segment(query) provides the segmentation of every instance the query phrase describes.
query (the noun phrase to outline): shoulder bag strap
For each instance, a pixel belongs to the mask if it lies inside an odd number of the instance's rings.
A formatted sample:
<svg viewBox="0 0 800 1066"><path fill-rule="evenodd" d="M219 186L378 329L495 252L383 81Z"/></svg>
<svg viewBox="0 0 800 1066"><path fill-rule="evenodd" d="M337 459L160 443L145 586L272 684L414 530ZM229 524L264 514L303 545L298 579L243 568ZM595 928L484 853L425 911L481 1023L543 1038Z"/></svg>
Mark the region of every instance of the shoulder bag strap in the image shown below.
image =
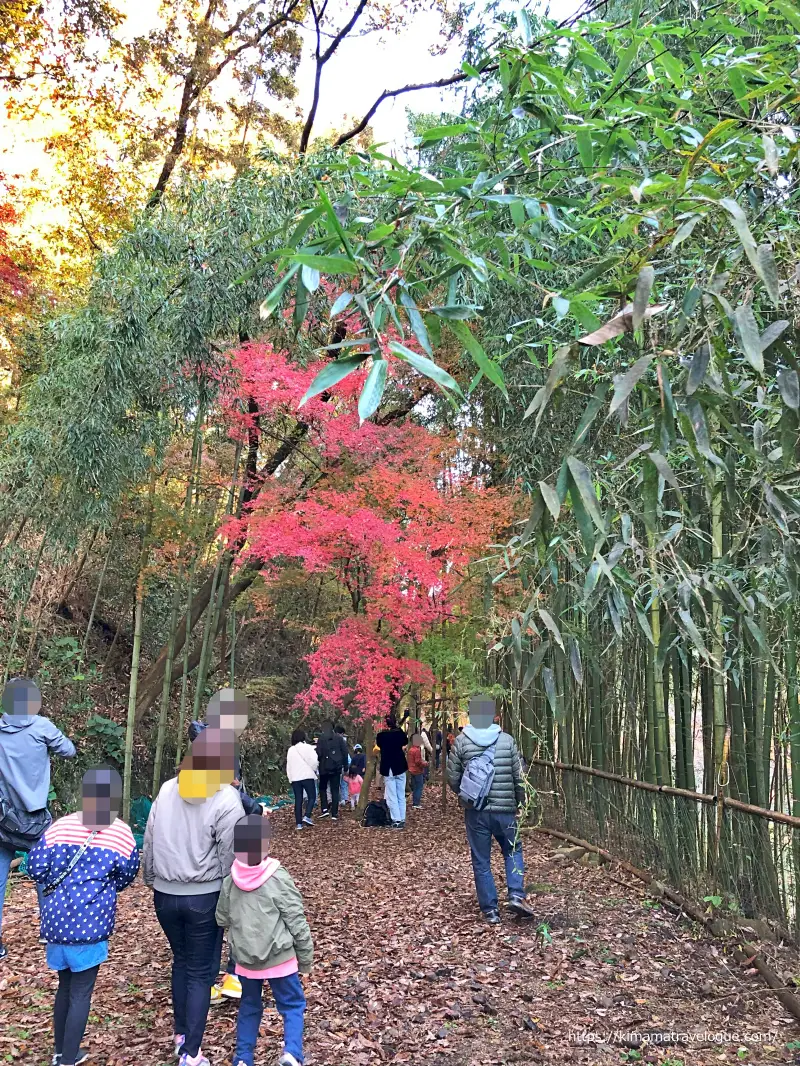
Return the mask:
<svg viewBox="0 0 800 1066"><path fill-rule="evenodd" d="M46 886L43 890L43 895L47 897L53 894L56 890L68 877L88 848L93 839L97 836L99 830L93 830L89 836L76 853L64 871L51 883Z"/></svg>

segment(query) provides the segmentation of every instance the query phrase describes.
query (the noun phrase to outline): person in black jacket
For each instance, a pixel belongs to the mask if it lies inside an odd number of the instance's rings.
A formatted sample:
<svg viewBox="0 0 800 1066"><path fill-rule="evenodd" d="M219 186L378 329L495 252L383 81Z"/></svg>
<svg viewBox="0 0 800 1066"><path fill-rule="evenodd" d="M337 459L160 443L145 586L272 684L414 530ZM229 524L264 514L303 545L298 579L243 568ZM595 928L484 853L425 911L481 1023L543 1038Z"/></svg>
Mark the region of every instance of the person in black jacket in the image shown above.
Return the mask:
<svg viewBox="0 0 800 1066"><path fill-rule="evenodd" d="M347 764L348 756L347 742L344 736L334 731L333 724L327 720L323 725L317 745L317 751L319 762L319 787L322 818L330 816L333 822L338 821L341 776ZM328 809L328 786L330 786L330 809Z"/></svg>
<svg viewBox="0 0 800 1066"><path fill-rule="evenodd" d="M408 766L404 749L408 744L408 736L398 727L395 715L391 714L386 717L386 729L377 734L376 742L381 752L380 763L380 773L385 779L385 798L390 811L392 828L405 829L406 802L405 785Z"/></svg>
<svg viewBox="0 0 800 1066"><path fill-rule="evenodd" d="M364 778L366 771L366 757L361 744L355 743L350 765L360 777Z"/></svg>

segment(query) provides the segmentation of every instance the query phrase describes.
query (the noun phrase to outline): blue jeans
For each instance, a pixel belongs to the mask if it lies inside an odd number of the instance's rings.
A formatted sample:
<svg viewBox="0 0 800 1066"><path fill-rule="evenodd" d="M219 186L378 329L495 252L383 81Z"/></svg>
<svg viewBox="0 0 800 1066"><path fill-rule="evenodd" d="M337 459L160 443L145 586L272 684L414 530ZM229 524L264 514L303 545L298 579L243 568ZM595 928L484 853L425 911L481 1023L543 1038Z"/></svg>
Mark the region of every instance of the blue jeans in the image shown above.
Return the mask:
<svg viewBox="0 0 800 1066"><path fill-rule="evenodd" d="M156 916L168 940L173 954L172 973L172 998L174 1021L174 1032L185 1036L184 1052L193 1057L199 1052L207 1019L210 1002L210 988L219 973L223 930L216 924L215 911L220 892L192 895L173 895L155 891L154 898Z"/></svg>
<svg viewBox="0 0 800 1066"><path fill-rule="evenodd" d="M399 775L395 775L390 772L385 778L385 797L390 813L391 818L393 822L404 822L406 817L406 795L405 791L406 777L405 772Z"/></svg>
<svg viewBox="0 0 800 1066"><path fill-rule="evenodd" d="M290 1053L302 1064L303 1060L302 1043L306 1002L299 975L296 973L285 977L269 979L269 984L273 994L276 1007L282 1017L284 1025L284 1051ZM234 1063L244 1062L248 1066L254 1066L254 1057L263 1011L262 992L263 980L241 976L242 994L237 1017L236 1048L233 1058Z"/></svg>
<svg viewBox="0 0 800 1066"><path fill-rule="evenodd" d="M524 896L524 868L521 842L518 832L515 812L496 812L467 809L465 813L466 833L470 848L477 895L481 910L485 913L498 909L498 898L497 889L491 869L492 840L496 839L500 845L505 864L508 898Z"/></svg>
<svg viewBox="0 0 800 1066"><path fill-rule="evenodd" d="M5 845L0 844L0 943L2 943L2 923L4 904L11 863L15 856L15 849ZM43 896L42 895L42 886L36 883L36 889L39 906L39 913L41 918Z"/></svg>
<svg viewBox="0 0 800 1066"><path fill-rule="evenodd" d="M412 793L412 802L415 807L420 806L422 797L425 780L425 774L410 774Z"/></svg>

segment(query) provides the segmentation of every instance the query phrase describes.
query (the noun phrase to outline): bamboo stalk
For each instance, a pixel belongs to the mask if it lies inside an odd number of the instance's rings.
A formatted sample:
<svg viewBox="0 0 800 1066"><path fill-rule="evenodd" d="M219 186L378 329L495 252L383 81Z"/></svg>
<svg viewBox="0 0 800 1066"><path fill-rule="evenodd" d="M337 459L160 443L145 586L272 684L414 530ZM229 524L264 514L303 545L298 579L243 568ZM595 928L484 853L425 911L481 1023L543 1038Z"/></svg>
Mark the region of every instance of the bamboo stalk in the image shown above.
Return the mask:
<svg viewBox="0 0 800 1066"><path fill-rule="evenodd" d="M41 539L34 562L33 572L25 594L19 608L4 670L3 685L7 682L11 665L16 649L24 617L31 599L35 583L38 576L41 560L48 535L46 531Z"/></svg>
<svg viewBox="0 0 800 1066"><path fill-rule="evenodd" d="M146 588L146 571L149 555L153 516L156 479L156 468L151 472L148 502L148 512L142 544L137 580L134 622L134 631L125 742L123 785L123 820L130 822L132 756L136 703L142 636L144 604Z"/></svg>

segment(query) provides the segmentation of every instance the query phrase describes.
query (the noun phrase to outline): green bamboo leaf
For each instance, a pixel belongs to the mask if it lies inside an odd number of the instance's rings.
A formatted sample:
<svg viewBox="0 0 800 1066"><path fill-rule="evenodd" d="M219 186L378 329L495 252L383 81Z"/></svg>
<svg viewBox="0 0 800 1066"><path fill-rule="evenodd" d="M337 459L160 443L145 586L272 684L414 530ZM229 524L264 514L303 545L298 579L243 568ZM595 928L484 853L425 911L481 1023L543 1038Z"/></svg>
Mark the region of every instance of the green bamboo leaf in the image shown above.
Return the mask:
<svg viewBox="0 0 800 1066"><path fill-rule="evenodd" d="M539 481L538 484L547 507L552 516L554 522L557 521L560 513L561 505L557 492L545 481Z"/></svg>
<svg viewBox="0 0 800 1066"><path fill-rule="evenodd" d="M751 305L745 304L737 308L733 314L733 321L734 329L742 349L748 361L756 372L763 375L764 371L764 358L758 328Z"/></svg>
<svg viewBox="0 0 800 1066"><path fill-rule="evenodd" d="M672 251L681 243L691 235L694 229L703 216L699 214L694 214L680 225L676 231L671 244Z"/></svg>
<svg viewBox="0 0 800 1066"><path fill-rule="evenodd" d="M779 306L780 300L780 289L778 273L772 246L766 243L758 246L757 253L757 258L759 265L759 273L772 302L775 306Z"/></svg>
<svg viewBox="0 0 800 1066"><path fill-rule="evenodd" d="M782 399L786 406L795 411L800 410L800 382L797 371L793 369L783 369L777 372L777 382Z"/></svg>
<svg viewBox="0 0 800 1066"><path fill-rule="evenodd" d="M761 628L752 616L748 614L745 617L745 623L755 639L759 647L771 661L772 658L771 652L765 636Z"/></svg>
<svg viewBox="0 0 800 1066"><path fill-rule="evenodd" d="M471 305L447 305L443 306L435 306L430 309L432 313L447 321L455 321L468 320L476 317L477 308Z"/></svg>
<svg viewBox="0 0 800 1066"><path fill-rule="evenodd" d="M349 292L342 292L336 299L330 309L330 318L332 318L343 312L353 300L353 293Z"/></svg>
<svg viewBox="0 0 800 1066"><path fill-rule="evenodd" d="M649 620L641 608L634 604L634 613L645 637L651 645L655 646L655 642Z"/></svg>
<svg viewBox="0 0 800 1066"><path fill-rule="evenodd" d="M583 414L577 428L570 447L570 451L577 451L584 442L589 431L597 415L604 405L609 387L608 381L601 381Z"/></svg>
<svg viewBox="0 0 800 1066"><path fill-rule="evenodd" d="M552 393L569 368L572 350L570 345L565 345L558 349L555 353L551 367L545 385L539 390L524 414L525 419L534 413L537 415L534 430L534 439L537 433L543 415Z"/></svg>
<svg viewBox="0 0 800 1066"><path fill-rule="evenodd" d="M800 33L800 10L786 0L772 0L771 8L780 12L787 21Z"/></svg>
<svg viewBox="0 0 800 1066"><path fill-rule="evenodd" d="M309 307L309 294L304 284L301 271L301 276L298 278L295 293L295 302L293 314L293 323L295 330L299 330L305 320Z"/></svg>
<svg viewBox="0 0 800 1066"><path fill-rule="evenodd" d="M738 66L728 66L726 70L727 78L741 109L746 116L749 116L749 103L747 99L748 90L741 71Z"/></svg>
<svg viewBox="0 0 800 1066"><path fill-rule="evenodd" d="M558 712L556 692L553 672L550 667L544 667L542 671L543 683L553 715L557 716Z"/></svg>
<svg viewBox="0 0 800 1066"><path fill-rule="evenodd" d="M564 651L564 644L559 627L554 620L551 615L547 610L540 608L538 613L542 621L552 635L559 647Z"/></svg>
<svg viewBox="0 0 800 1066"><path fill-rule="evenodd" d="M762 352L767 350L781 335L790 324L788 320L778 320L771 323L760 337L760 343Z"/></svg>
<svg viewBox="0 0 800 1066"><path fill-rule="evenodd" d="M386 385L388 365L386 359L373 357L373 363L361 392L358 403L358 413L362 423L370 418L378 408Z"/></svg>
<svg viewBox="0 0 800 1066"><path fill-rule="evenodd" d="M652 360L652 354L641 357L624 375L616 375L614 379L614 393L609 412L609 417L617 412L628 398L636 385L647 371Z"/></svg>
<svg viewBox="0 0 800 1066"><path fill-rule="evenodd" d="M540 525L544 512L544 501L541 492L537 491L534 496L531 514L520 537L520 547L522 547L528 542Z"/></svg>
<svg viewBox="0 0 800 1066"><path fill-rule="evenodd" d="M581 659L580 648L575 638L569 638L570 653L570 662L572 671L577 685L581 688L583 681L583 668Z"/></svg>
<svg viewBox="0 0 800 1066"><path fill-rule="evenodd" d="M605 533L605 526L598 502L593 481L588 467L575 456L568 456L567 461L572 478L577 488L584 506L594 522L599 532Z"/></svg>
<svg viewBox="0 0 800 1066"><path fill-rule="evenodd" d="M502 370L499 365L488 357L483 348L469 329L462 321L450 321L447 325L467 350L476 364L489 380L498 387L507 399L508 395Z"/></svg>
<svg viewBox="0 0 800 1066"><path fill-rule="evenodd" d="M414 352L398 342L391 341L389 346L391 351L399 358L406 362L423 375L434 381L444 389L454 392L463 397L460 387L455 379L445 370L429 359Z"/></svg>
<svg viewBox="0 0 800 1066"><path fill-rule="evenodd" d="M575 134L576 143L583 168L587 174L591 172L593 168L593 147L591 131L586 126L581 126L576 129Z"/></svg>
<svg viewBox="0 0 800 1066"><path fill-rule="evenodd" d="M704 411L696 397L691 397L685 406L692 426L698 451L708 460L719 467L724 467L724 463L714 452L711 447Z"/></svg>
<svg viewBox="0 0 800 1066"><path fill-rule="evenodd" d="M278 307L285 292L293 277L300 269L300 265L295 263L286 273L261 304L259 310L260 316L263 320L269 318Z"/></svg>
<svg viewBox="0 0 800 1066"><path fill-rule="evenodd" d="M635 331L640 327L645 317L652 289L655 273L654 268L649 264L642 267L638 275L633 304L632 319L632 326Z"/></svg>
<svg viewBox="0 0 800 1066"><path fill-rule="evenodd" d="M691 396L702 383L705 377L709 363L711 351L710 346L704 343L697 349L692 358L687 379L686 390L686 394Z"/></svg>
<svg viewBox="0 0 800 1066"><path fill-rule="evenodd" d="M344 256L330 255L319 255L308 253L293 253L287 258L295 263L315 269L321 273L330 275L343 274L355 275L359 273L359 268L357 264Z"/></svg>
<svg viewBox="0 0 800 1066"><path fill-rule="evenodd" d="M679 483L677 478L664 455L657 451L652 451L648 453L648 457L656 468L658 472L664 480L675 488L679 490Z"/></svg>
<svg viewBox="0 0 800 1066"><path fill-rule="evenodd" d="M702 637L688 610L683 609L679 609L678 613L684 632L692 641L703 659L709 662L711 657L705 645Z"/></svg>
<svg viewBox="0 0 800 1066"><path fill-rule="evenodd" d="M522 691L525 691L535 679L545 657L551 646L549 641L543 641L538 645L534 651L530 662L526 669L522 684Z"/></svg>
<svg viewBox="0 0 800 1066"><path fill-rule="evenodd" d="M312 267L306 266L302 266L301 275L303 285L309 293L315 292L320 283L320 271Z"/></svg>
<svg viewBox="0 0 800 1066"><path fill-rule="evenodd" d="M349 356L329 363L317 374L298 406L303 406L308 400L332 387L355 370L361 367L368 357L366 353L361 355Z"/></svg>
<svg viewBox="0 0 800 1066"><path fill-rule="evenodd" d="M412 297L407 290L401 288L400 295L400 299L402 304L405 309L414 332L420 345L429 357L433 358L433 352L425 322Z"/></svg>

